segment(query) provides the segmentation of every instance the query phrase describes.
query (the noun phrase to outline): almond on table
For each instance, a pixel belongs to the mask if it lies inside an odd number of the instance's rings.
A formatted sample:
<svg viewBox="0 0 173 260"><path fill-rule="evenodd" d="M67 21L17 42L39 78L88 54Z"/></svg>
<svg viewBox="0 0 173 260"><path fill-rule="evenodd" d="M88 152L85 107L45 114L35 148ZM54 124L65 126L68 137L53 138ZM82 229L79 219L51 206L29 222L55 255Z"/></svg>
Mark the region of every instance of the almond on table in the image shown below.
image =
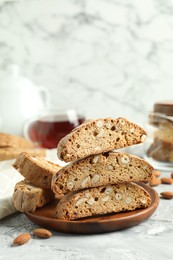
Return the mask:
<svg viewBox="0 0 173 260"><path fill-rule="evenodd" d="M49 230L41 228L38 228L33 230L33 234L37 236L37 237L44 238L49 238L53 235L52 234Z"/></svg>
<svg viewBox="0 0 173 260"><path fill-rule="evenodd" d="M173 199L173 192L168 191L164 191L160 193L161 196L166 199Z"/></svg>
<svg viewBox="0 0 173 260"><path fill-rule="evenodd" d="M13 242L14 245L22 245L26 243L31 239L31 235L28 233L23 233L21 234L14 239Z"/></svg>
<svg viewBox="0 0 173 260"><path fill-rule="evenodd" d="M153 170L153 174L155 177L159 177L161 174L161 172L157 170Z"/></svg>
<svg viewBox="0 0 173 260"><path fill-rule="evenodd" d="M164 177L165 178L161 178L161 183L164 184L173 184L173 179L172 178L168 178Z"/></svg>
<svg viewBox="0 0 173 260"><path fill-rule="evenodd" d="M161 184L161 180L159 179L154 175L153 176L149 183L151 187L152 186L157 186Z"/></svg>

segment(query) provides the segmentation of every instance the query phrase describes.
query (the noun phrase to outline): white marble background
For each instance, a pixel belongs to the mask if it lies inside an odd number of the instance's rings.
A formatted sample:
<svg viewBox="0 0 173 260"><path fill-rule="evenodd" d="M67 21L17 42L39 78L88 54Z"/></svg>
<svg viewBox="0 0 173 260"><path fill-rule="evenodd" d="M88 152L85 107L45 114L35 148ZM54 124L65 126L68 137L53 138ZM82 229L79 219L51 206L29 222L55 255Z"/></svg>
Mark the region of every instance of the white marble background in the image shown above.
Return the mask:
<svg viewBox="0 0 173 260"><path fill-rule="evenodd" d="M147 0L143 1L135 0L25 0L18 1L6 0L0 0L0 69L9 64L14 63L20 66L22 73L31 79L36 85L43 85L50 89L53 105L57 107L65 106L78 107L82 109L88 118L107 116L124 116L141 124L145 121L146 116L155 101L162 99L171 99L173 95L173 0Z"/></svg>

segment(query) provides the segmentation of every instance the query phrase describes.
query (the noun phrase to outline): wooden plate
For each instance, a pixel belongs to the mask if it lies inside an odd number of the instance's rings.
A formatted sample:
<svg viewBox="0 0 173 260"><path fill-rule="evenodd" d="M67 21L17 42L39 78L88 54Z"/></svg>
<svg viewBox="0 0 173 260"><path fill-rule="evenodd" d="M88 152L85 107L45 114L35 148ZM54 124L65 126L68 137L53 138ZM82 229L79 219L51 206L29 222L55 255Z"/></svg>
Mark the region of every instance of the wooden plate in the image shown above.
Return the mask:
<svg viewBox="0 0 173 260"><path fill-rule="evenodd" d="M57 231L62 232L69 233L92 234L110 232L119 230L131 227L136 225L140 223L145 220L152 215L157 208L159 203L159 198L157 192L152 188L145 184L141 183L140 184L143 188L147 190L151 197L152 203L148 208L144 209L139 209L132 211L113 214L108 216L94 217L81 220L71 221L66 221L55 218L55 209L57 204L56 200L39 209L34 212L30 212L24 213L31 221L40 226L50 228Z"/></svg>

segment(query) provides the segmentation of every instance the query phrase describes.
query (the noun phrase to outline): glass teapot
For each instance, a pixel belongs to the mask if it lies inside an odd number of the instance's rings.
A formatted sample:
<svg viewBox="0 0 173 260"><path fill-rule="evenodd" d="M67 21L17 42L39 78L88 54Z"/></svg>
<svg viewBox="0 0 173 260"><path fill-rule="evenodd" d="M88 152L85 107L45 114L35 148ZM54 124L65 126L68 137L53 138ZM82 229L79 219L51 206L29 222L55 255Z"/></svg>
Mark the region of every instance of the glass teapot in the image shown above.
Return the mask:
<svg viewBox="0 0 173 260"><path fill-rule="evenodd" d="M38 115L40 111L49 105L49 95L48 91L44 88L35 86L30 80L22 76L20 73L18 66L14 65L10 65L6 70L0 72L0 132L4 132L16 135L23 136L23 127L25 122L30 118Z"/></svg>

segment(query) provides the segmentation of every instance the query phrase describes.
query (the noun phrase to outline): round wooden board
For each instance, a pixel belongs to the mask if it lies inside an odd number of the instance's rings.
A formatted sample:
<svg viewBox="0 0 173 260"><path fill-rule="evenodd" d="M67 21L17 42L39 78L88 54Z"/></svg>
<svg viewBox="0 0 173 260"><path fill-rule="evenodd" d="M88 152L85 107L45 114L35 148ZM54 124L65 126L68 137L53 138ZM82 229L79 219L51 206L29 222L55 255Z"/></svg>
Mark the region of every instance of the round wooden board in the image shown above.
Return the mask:
<svg viewBox="0 0 173 260"><path fill-rule="evenodd" d="M159 198L157 193L154 189L147 185L142 183L137 183L140 185L150 194L152 202L148 208L144 209L138 209L133 211L117 213L112 215L95 217L83 219L84 220L66 221L62 220L55 217L55 209L58 202L59 201L55 200L51 203L50 203L43 207L38 209L34 212L28 212L24 214L33 222L38 225L42 227L50 228L57 231L61 232L79 234L90 234L103 233L115 231L131 227L136 225L140 223L145 220L153 214L157 208L159 203Z"/></svg>

